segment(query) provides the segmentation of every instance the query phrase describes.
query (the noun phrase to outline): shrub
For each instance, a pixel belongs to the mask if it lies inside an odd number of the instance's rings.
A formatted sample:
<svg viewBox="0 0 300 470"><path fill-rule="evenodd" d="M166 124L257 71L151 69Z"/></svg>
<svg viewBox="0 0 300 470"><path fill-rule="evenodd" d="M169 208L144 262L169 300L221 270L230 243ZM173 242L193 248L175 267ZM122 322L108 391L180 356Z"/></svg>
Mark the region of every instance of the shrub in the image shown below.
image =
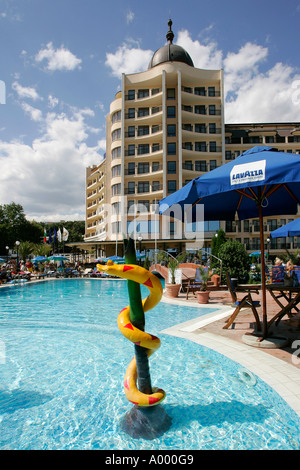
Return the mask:
<svg viewBox="0 0 300 470"><path fill-rule="evenodd" d="M220 247L219 252L219 258L222 259L222 282L226 283L226 273L228 269L232 278L237 278L239 282L247 282L248 278L248 272L250 268L251 262L250 258L247 253L244 247L240 242L233 240L228 240Z"/></svg>

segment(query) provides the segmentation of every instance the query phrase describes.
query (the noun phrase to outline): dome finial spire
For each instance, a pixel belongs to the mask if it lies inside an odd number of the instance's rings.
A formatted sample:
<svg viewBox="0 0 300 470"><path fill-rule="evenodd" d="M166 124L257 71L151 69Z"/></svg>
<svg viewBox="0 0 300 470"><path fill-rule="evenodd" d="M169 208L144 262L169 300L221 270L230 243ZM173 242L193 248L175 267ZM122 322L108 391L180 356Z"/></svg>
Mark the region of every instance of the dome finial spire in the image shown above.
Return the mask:
<svg viewBox="0 0 300 470"><path fill-rule="evenodd" d="M171 28L172 26L172 21L170 18L168 22L169 30L166 35L166 37L169 43L172 44L172 42L174 38L174 34Z"/></svg>

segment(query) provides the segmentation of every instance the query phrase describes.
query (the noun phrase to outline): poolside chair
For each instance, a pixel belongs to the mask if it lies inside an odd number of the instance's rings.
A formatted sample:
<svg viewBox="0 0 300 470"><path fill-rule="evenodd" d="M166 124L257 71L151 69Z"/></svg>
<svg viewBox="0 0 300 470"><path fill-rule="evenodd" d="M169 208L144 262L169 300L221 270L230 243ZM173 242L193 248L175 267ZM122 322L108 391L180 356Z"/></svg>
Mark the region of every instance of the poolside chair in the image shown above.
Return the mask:
<svg viewBox="0 0 300 470"><path fill-rule="evenodd" d="M228 320L226 320L226 324L222 329L226 329L231 326L241 309L247 307L251 307L253 314L255 318L257 330L261 330L260 320L257 312L256 307L260 306L259 301L255 301L252 299L251 292L257 294L259 293L258 289L254 286L242 288L243 287L234 287L232 280L230 276L229 271L227 271L226 276L227 285L232 298L233 304L236 308ZM247 294L238 301L237 295L238 292Z"/></svg>
<svg viewBox="0 0 300 470"><path fill-rule="evenodd" d="M285 275L285 266L272 266L271 275L271 280L272 284L279 283L279 284L283 284Z"/></svg>
<svg viewBox="0 0 300 470"><path fill-rule="evenodd" d="M203 282L202 279L199 268L196 268L195 277L194 279L190 279L187 287L186 298L187 300L188 298L189 292L192 291L194 296L196 296L195 293L198 290L200 290L202 283ZM208 266L207 268L204 268L204 269L207 273L208 269Z"/></svg>

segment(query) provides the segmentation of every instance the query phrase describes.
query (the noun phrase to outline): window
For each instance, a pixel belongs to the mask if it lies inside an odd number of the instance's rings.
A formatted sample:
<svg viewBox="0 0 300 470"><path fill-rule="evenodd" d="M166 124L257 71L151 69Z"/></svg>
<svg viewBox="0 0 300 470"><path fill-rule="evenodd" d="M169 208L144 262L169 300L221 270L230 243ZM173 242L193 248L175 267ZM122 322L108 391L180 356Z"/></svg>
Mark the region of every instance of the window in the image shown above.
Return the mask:
<svg viewBox="0 0 300 470"><path fill-rule="evenodd" d="M152 184L152 191L159 191L160 189L160 185L159 181L153 181Z"/></svg>
<svg viewBox="0 0 300 470"><path fill-rule="evenodd" d="M174 235L176 232L176 222L172 221L173 222L169 222L169 233L170 235Z"/></svg>
<svg viewBox="0 0 300 470"><path fill-rule="evenodd" d="M167 164L167 173L170 174L176 174L176 161L168 161Z"/></svg>
<svg viewBox="0 0 300 470"><path fill-rule="evenodd" d="M117 203L113 203L111 207L112 209L112 215L117 215L119 214L120 202L115 202Z"/></svg>
<svg viewBox="0 0 300 470"><path fill-rule="evenodd" d="M135 135L135 126L128 126L128 137L134 137Z"/></svg>
<svg viewBox="0 0 300 470"><path fill-rule="evenodd" d="M206 152L206 142L204 141L200 142L195 142L195 150L198 151L202 152Z"/></svg>
<svg viewBox="0 0 300 470"><path fill-rule="evenodd" d="M129 108L128 111L128 118L135 118L135 108Z"/></svg>
<svg viewBox="0 0 300 470"><path fill-rule="evenodd" d="M206 94L205 87L195 87L194 92L196 95L205 96Z"/></svg>
<svg viewBox="0 0 300 470"><path fill-rule="evenodd" d="M121 191L121 184L119 183L120 184L116 184L112 186L112 196L119 195Z"/></svg>
<svg viewBox="0 0 300 470"><path fill-rule="evenodd" d="M206 164L206 160L201 160L199 161L195 161L195 171L206 172L207 170Z"/></svg>
<svg viewBox="0 0 300 470"><path fill-rule="evenodd" d="M138 117L142 117L149 116L149 108L138 108Z"/></svg>
<svg viewBox="0 0 300 470"><path fill-rule="evenodd" d="M129 146L128 144L128 156L131 156L135 155L135 146L134 144L130 144Z"/></svg>
<svg viewBox="0 0 300 470"><path fill-rule="evenodd" d="M204 124L195 124L195 132L200 133L206 133L206 125Z"/></svg>
<svg viewBox="0 0 300 470"><path fill-rule="evenodd" d="M159 162L152 162L152 172L160 171L159 170Z"/></svg>
<svg viewBox="0 0 300 470"><path fill-rule="evenodd" d="M139 89L138 92L138 96L139 100L140 98L144 98L149 96L149 89Z"/></svg>
<svg viewBox="0 0 300 470"><path fill-rule="evenodd" d="M149 212L150 206L150 201L148 200L138 200L138 211L145 213Z"/></svg>
<svg viewBox="0 0 300 470"><path fill-rule="evenodd" d="M139 162L138 165L138 174L149 173L149 163L147 162Z"/></svg>
<svg viewBox="0 0 300 470"><path fill-rule="evenodd" d="M209 151L212 152L216 152L217 150L216 143L215 141L211 141L210 143L209 141Z"/></svg>
<svg viewBox="0 0 300 470"><path fill-rule="evenodd" d="M208 89L208 96L215 96L215 87L213 86L209 86Z"/></svg>
<svg viewBox="0 0 300 470"><path fill-rule="evenodd" d="M133 214L135 211L135 200L128 200L128 204L127 208L128 214Z"/></svg>
<svg viewBox="0 0 300 470"><path fill-rule="evenodd" d="M185 161L184 164L184 168L188 170L193 170L193 168L192 161Z"/></svg>
<svg viewBox="0 0 300 470"><path fill-rule="evenodd" d="M266 143L274 143L275 141L275 140L274 136L266 136L265 139Z"/></svg>
<svg viewBox="0 0 300 470"><path fill-rule="evenodd" d="M115 122L121 121L121 111L118 111L114 113L112 117L112 123L117 123Z"/></svg>
<svg viewBox="0 0 300 470"><path fill-rule="evenodd" d="M122 175L121 174L121 165L117 165L113 167L111 171L112 171L112 178L118 176Z"/></svg>
<svg viewBox="0 0 300 470"><path fill-rule="evenodd" d="M138 136L149 135L149 126L138 126Z"/></svg>
<svg viewBox="0 0 300 470"><path fill-rule="evenodd" d="M128 90L128 100L134 100L135 98L135 90Z"/></svg>
<svg viewBox="0 0 300 470"><path fill-rule="evenodd" d="M160 145L159 143L155 143L153 144L152 145L152 152L156 152L160 150Z"/></svg>
<svg viewBox="0 0 300 470"><path fill-rule="evenodd" d="M209 133L211 134L215 134L216 132L216 124L214 123L209 123Z"/></svg>
<svg viewBox="0 0 300 470"><path fill-rule="evenodd" d="M210 171L216 168L217 168L217 164L216 160L210 160L209 165L210 163Z"/></svg>
<svg viewBox="0 0 300 470"><path fill-rule="evenodd" d="M113 149L112 152L112 160L117 158L121 158L121 147L117 147Z"/></svg>
<svg viewBox="0 0 300 470"><path fill-rule="evenodd" d="M184 144L183 142L182 148L187 150L191 150L192 152L193 148L193 143L191 142L185 142Z"/></svg>
<svg viewBox="0 0 300 470"><path fill-rule="evenodd" d="M168 193L174 193L176 190L176 180L169 180L167 183L167 187Z"/></svg>
<svg viewBox="0 0 300 470"><path fill-rule="evenodd" d="M216 109L215 105L209 105L209 115L215 115L216 113Z"/></svg>
<svg viewBox="0 0 300 470"><path fill-rule="evenodd" d="M198 114L204 115L206 114L206 110L205 105L195 105L194 110L195 113Z"/></svg>
<svg viewBox="0 0 300 470"><path fill-rule="evenodd" d="M139 144L138 147L138 155L145 154L149 153L149 144Z"/></svg>
<svg viewBox="0 0 300 470"><path fill-rule="evenodd" d="M172 143L167 143L167 154L170 155L176 155L176 143L174 142L170 142Z"/></svg>
<svg viewBox="0 0 300 470"><path fill-rule="evenodd" d="M113 141L117 140L121 138L121 129L119 129L115 130L112 134L112 141Z"/></svg>
<svg viewBox="0 0 300 470"><path fill-rule="evenodd" d="M149 192L149 182L147 181L143 182L139 181L138 184L138 193L142 193Z"/></svg>
<svg viewBox="0 0 300 470"><path fill-rule="evenodd" d="M135 163L133 162L129 162L128 165L128 175L134 175L135 173Z"/></svg>
<svg viewBox="0 0 300 470"><path fill-rule="evenodd" d="M176 107L174 106L168 106L167 109L167 117L170 118L175 118L176 116Z"/></svg>
<svg viewBox="0 0 300 470"><path fill-rule="evenodd" d="M167 98L168 100L173 99L175 99L175 88L168 88L167 91Z"/></svg>
<svg viewBox="0 0 300 470"><path fill-rule="evenodd" d="M135 194L135 182L128 182L128 188L127 193L130 194Z"/></svg>
<svg viewBox="0 0 300 470"><path fill-rule="evenodd" d="M176 135L176 125L174 124L171 124L167 125L167 136L171 137L175 137Z"/></svg>

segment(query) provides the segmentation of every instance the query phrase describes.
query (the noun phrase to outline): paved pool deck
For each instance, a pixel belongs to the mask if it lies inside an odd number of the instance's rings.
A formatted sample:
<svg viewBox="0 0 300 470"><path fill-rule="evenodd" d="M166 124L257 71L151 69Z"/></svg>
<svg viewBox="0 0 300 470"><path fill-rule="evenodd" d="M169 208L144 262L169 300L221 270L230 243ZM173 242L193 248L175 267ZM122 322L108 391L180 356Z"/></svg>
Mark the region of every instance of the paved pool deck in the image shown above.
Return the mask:
<svg viewBox="0 0 300 470"><path fill-rule="evenodd" d="M205 305L198 304L197 299L191 294L186 301L186 293L180 293L177 299L170 299L163 295L163 302L190 306L196 308L209 308L216 307L216 311L202 316L163 331L174 336L185 338L214 350L239 363L270 385L295 411L300 417L300 328L297 321L290 321L287 316L276 326L270 328L270 333L287 338L288 343L285 347L271 349L260 348L245 344L243 337L246 333L250 334L255 331L255 322L251 309L245 308L240 312L232 326L227 329L223 329L224 323L233 311L230 295L225 291L211 291L209 303ZM278 311L278 306L267 292L267 312L270 317ZM254 300L260 300L261 293L252 296ZM260 306L257 310L262 319L262 310Z"/></svg>

